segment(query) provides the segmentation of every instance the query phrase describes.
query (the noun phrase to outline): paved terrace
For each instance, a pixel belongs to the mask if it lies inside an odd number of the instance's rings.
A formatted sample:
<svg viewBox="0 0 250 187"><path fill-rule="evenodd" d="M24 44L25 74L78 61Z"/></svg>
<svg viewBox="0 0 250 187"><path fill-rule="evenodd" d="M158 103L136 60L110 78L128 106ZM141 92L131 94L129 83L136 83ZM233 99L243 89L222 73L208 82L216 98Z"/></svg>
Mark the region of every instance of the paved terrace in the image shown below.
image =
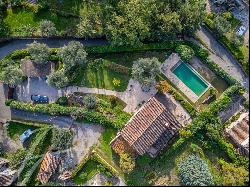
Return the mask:
<svg viewBox="0 0 250 187"><path fill-rule="evenodd" d="M162 64L160 68L162 73L176 86L194 103L200 98L189 88L172 72L172 68L178 64L181 60L178 54L174 53L172 53L168 59Z"/></svg>

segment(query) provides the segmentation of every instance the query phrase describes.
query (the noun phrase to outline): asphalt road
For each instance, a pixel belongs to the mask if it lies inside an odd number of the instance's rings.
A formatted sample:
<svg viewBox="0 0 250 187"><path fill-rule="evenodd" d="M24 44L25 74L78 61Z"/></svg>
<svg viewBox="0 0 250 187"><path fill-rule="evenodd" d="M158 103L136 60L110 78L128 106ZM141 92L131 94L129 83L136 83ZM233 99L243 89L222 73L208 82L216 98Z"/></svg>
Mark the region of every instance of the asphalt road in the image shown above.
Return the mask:
<svg viewBox="0 0 250 187"><path fill-rule="evenodd" d="M1 47L0 48L0 59L1 59L10 53L16 50L26 48L26 45L36 41L40 43L44 43L48 45L48 46L52 48L56 48L61 47L65 45L69 42L73 40L81 42L81 43L86 46L91 46L106 45L108 44L107 40L103 39L91 39L87 40L81 39L55 39L49 38L47 39L39 38L37 39L16 39L7 43L7 44Z"/></svg>

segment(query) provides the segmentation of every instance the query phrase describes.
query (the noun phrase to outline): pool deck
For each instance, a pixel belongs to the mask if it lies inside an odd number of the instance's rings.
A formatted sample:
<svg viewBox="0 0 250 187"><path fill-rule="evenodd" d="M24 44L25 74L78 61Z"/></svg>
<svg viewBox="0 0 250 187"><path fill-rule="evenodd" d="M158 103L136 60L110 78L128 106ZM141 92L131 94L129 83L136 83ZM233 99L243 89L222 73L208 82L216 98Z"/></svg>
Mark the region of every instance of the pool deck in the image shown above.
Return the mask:
<svg viewBox="0 0 250 187"><path fill-rule="evenodd" d="M198 96L189 88L172 72L172 69L178 66L178 64L182 61L177 53L172 53L166 61L161 65L160 69L163 74L177 87L179 88L181 92L182 92L194 103L209 89L210 85L208 85L208 88L199 96Z"/></svg>

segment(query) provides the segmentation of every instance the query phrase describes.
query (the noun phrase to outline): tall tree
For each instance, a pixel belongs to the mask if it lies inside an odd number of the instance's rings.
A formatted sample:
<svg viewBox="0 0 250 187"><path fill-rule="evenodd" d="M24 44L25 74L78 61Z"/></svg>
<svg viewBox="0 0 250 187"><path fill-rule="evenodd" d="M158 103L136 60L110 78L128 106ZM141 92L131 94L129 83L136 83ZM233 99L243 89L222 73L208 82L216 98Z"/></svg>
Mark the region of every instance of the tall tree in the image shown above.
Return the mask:
<svg viewBox="0 0 250 187"><path fill-rule="evenodd" d="M48 46L45 44L39 43L35 41L33 43L29 44L27 44L27 48L31 56L31 59L37 64L42 64L47 63L50 55L50 52Z"/></svg>
<svg viewBox="0 0 250 187"><path fill-rule="evenodd" d="M87 58L87 53L84 48L84 47L80 42L76 41L72 41L70 42L59 50L58 53L58 54L62 60L63 64L64 62L64 67L66 71L66 72L71 70L71 69L77 65L85 64L87 63L86 56Z"/></svg>
<svg viewBox="0 0 250 187"><path fill-rule="evenodd" d="M147 0L149 1L141 0L124 0L118 2L117 6L112 10L112 14L108 20L106 26L107 36L111 41L113 45L118 46L123 45L127 45L131 46L138 45L146 38L150 36L150 22L149 18L151 15L151 10L154 6L154 0Z"/></svg>
<svg viewBox="0 0 250 187"><path fill-rule="evenodd" d="M23 80L24 76L23 72L22 71L22 70L15 66L11 65L6 67L5 67L1 75L1 79L4 83L9 85L9 87L15 87L17 85L21 84Z"/></svg>
<svg viewBox="0 0 250 187"><path fill-rule="evenodd" d="M206 4L204 0L186 0L185 4L184 2L183 4L179 10L178 13L180 16L180 21L183 28L183 33L189 35L193 33L199 28L205 17L205 8Z"/></svg>
<svg viewBox="0 0 250 187"><path fill-rule="evenodd" d="M135 80L139 81L142 86L150 86L155 82L155 78L156 76L160 71L160 63L157 58L142 58L134 62L132 69L132 75Z"/></svg>

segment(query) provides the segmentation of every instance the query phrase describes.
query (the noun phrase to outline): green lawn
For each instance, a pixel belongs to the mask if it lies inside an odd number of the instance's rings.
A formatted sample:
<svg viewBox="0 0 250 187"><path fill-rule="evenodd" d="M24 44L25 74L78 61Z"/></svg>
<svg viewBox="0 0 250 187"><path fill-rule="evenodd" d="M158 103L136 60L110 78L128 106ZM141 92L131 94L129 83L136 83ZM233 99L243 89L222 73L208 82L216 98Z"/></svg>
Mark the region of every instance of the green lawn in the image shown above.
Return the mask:
<svg viewBox="0 0 250 187"><path fill-rule="evenodd" d="M167 59L166 55L168 55L169 51L163 50L159 50L155 51L151 51L133 52L113 53L95 54L89 54L88 58L93 59L102 58L124 66L127 67L131 68L133 64L134 61L139 59L140 58L150 58L154 57L158 58L161 62L163 62Z"/></svg>
<svg viewBox="0 0 250 187"><path fill-rule="evenodd" d="M74 80L74 84L79 86L83 86L92 88L96 88L112 90L121 91L125 91L127 87L130 77L128 75L116 72L107 68L100 68L97 70L95 70L95 71L90 68L81 67L77 70L79 71L78 74L77 78ZM114 86L113 81L114 78L119 79L121 82L120 86Z"/></svg>
<svg viewBox="0 0 250 187"><path fill-rule="evenodd" d="M196 150L190 145L197 141L188 141L175 150L171 147L162 151L163 152L154 159L152 159L146 155L138 157L136 161L136 166L135 170L131 173L125 175L125 179L127 183L127 185L132 186L152 185L171 186L176 186L180 185L180 183L177 171L177 164L184 159L189 155L193 153L198 154L200 157L208 162L209 168L214 178L216 185L220 185L222 182L222 178L223 174L219 170L217 161L220 157L226 159L222 152L219 150L210 151L206 150Z"/></svg>
<svg viewBox="0 0 250 187"><path fill-rule="evenodd" d="M112 160L113 156L113 152L110 146L111 145L109 145L112 140L117 134L117 130L113 128L105 128L105 130L102 134L99 140L100 144L99 143L98 149L100 149L108 158Z"/></svg>
<svg viewBox="0 0 250 187"><path fill-rule="evenodd" d="M98 171L97 168L98 163L90 159L84 166L80 172L78 172L78 173L73 179L74 183L76 183L78 185L82 185L93 177L97 172Z"/></svg>
<svg viewBox="0 0 250 187"><path fill-rule="evenodd" d="M15 8L11 9L7 9L7 14L4 19L4 23L8 26L10 30L10 34L20 36L31 35L31 33L26 33L24 26L29 27L34 29L37 30L39 25L39 22L44 19L52 21L55 25L58 31L62 31L70 29L70 30L74 29L79 20L75 18L71 17L66 17L57 15L57 14L47 10L41 10L37 13L35 13L29 9L25 8ZM37 31L33 33L36 34Z"/></svg>
<svg viewBox="0 0 250 187"><path fill-rule="evenodd" d="M9 137L15 140L18 139L21 134L25 131L29 129L34 130L38 128L39 128L39 127L32 125L16 122L10 121L8 126L7 128L7 132Z"/></svg>

